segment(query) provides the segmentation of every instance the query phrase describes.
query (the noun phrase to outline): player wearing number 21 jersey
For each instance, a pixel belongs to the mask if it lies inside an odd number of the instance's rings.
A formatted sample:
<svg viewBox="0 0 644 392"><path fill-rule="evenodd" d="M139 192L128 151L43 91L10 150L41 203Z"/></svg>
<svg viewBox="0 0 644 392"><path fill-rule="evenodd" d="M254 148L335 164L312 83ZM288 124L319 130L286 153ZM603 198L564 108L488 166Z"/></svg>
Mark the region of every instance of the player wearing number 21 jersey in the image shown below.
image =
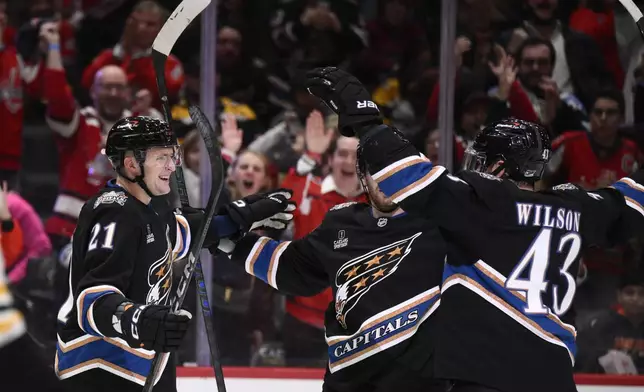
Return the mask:
<svg viewBox="0 0 644 392"><path fill-rule="evenodd" d="M166 123L149 117L126 117L115 124L108 135L106 152L118 176L83 206L73 238L69 277L70 295L58 313L58 341L55 359L55 371L66 391L108 391L131 392L140 391L149 373L152 360L156 353L162 353L163 371L155 381L155 392L176 392L175 366L166 366L170 353L178 348L187 330L192 315L186 311L172 312L169 306L171 296L186 286L173 288L173 264L189 253L193 228L199 227L203 214L198 210L186 208L182 211L159 211L150 205L151 197L164 195L170 192L169 178L180 162L176 138ZM222 213L214 217L206 235L205 246L214 246L219 239L248 230L252 224L280 228L292 215L281 215L277 221L272 220L289 205L284 198L260 196L252 200L238 201L223 208Z"/></svg>

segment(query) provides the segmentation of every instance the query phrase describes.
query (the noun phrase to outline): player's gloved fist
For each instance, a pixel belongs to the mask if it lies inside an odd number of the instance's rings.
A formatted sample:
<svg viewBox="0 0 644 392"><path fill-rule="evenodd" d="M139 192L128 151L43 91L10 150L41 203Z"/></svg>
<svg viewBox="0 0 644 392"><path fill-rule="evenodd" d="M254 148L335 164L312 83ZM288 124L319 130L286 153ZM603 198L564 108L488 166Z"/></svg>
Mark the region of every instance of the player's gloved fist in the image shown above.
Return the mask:
<svg viewBox="0 0 644 392"><path fill-rule="evenodd" d="M192 316L187 310L180 310L178 314L172 314L169 306L148 305L132 304L124 311L121 317L121 332L126 342L133 348L141 348L158 352L169 352L178 349L188 329Z"/></svg>
<svg viewBox="0 0 644 392"><path fill-rule="evenodd" d="M339 115L338 126L342 136L354 136L355 132L352 127L370 124L378 124L382 123L380 112L377 106L372 100L371 95L358 79L349 73L336 67L315 68L308 72L306 84L309 93L319 98L336 113Z"/></svg>
<svg viewBox="0 0 644 392"><path fill-rule="evenodd" d="M277 229L279 230L284 229L293 218L292 212L296 207L296 203L289 199L292 197L292 191L287 189L277 189L277 190L265 193L252 195L233 202L223 207L222 213L227 214L240 228L244 232L256 229L266 228Z"/></svg>

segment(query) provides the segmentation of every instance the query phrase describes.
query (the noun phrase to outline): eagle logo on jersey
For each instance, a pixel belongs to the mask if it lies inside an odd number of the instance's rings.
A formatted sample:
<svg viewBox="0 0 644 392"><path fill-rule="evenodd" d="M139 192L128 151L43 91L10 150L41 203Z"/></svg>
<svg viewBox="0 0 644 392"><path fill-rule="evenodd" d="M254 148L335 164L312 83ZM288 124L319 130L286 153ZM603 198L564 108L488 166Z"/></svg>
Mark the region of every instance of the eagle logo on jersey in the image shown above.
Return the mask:
<svg viewBox="0 0 644 392"><path fill-rule="evenodd" d="M146 297L146 304L157 304L161 305L165 304L169 295L171 289L173 273L172 272L172 251L171 242L169 236L169 227L166 226L166 238L168 246L164 255L152 264L148 271L148 284L150 288Z"/></svg>
<svg viewBox="0 0 644 392"><path fill-rule="evenodd" d="M344 264L337 272L335 282L337 288L335 302L336 318L343 328L347 330L346 316L357 304L362 297L375 285L394 273L402 261L411 251L411 246L414 240L423 233L419 232L408 238L390 244L353 259Z"/></svg>

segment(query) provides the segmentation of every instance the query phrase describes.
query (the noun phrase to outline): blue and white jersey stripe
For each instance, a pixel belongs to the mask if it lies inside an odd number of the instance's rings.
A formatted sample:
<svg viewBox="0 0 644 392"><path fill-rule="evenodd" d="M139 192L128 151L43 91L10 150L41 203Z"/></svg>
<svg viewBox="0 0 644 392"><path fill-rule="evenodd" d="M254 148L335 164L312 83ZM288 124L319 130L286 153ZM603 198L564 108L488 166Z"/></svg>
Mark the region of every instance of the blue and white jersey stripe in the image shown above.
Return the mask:
<svg viewBox="0 0 644 392"><path fill-rule="evenodd" d="M372 177L378 184L380 189L386 196L391 197L394 202L398 203L428 186L437 179L446 171L444 167L435 165L421 154L417 156L409 156L399 160L389 165L376 173Z"/></svg>
<svg viewBox="0 0 644 392"><path fill-rule="evenodd" d="M573 365L576 352L576 331L573 326L562 322L554 313L536 314L524 312L527 304L525 293L505 288L506 277L485 263L480 260L473 265L456 266L446 263L443 276L442 294L455 285L461 285L475 293L500 310L515 321L545 341L559 346L567 350Z"/></svg>
<svg viewBox="0 0 644 392"><path fill-rule="evenodd" d="M644 216L644 186L635 181L630 178L625 177L619 180L619 181L612 185L612 187L622 193L624 197L625 201L628 206Z"/></svg>

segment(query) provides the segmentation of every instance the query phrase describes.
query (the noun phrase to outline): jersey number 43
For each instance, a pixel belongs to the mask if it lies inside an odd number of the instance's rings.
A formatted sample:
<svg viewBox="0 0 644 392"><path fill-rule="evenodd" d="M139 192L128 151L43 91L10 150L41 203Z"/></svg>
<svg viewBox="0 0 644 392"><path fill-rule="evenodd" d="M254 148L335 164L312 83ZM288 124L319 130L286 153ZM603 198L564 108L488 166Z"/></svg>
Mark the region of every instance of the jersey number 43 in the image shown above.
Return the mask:
<svg viewBox="0 0 644 392"><path fill-rule="evenodd" d="M526 292L526 306L523 310L529 314L546 314L553 311L556 315L562 315L568 310L572 303L576 289L576 278L570 274L568 270L578 258L581 250L581 236L575 232L566 233L559 240L557 246L557 253L562 255L566 252L563 264L559 270L560 274L566 279L567 285L563 298L559 299L559 289L557 285L551 284L546 280L546 273L551 262L550 257L553 233L551 228L543 228L508 278L505 284L506 289ZM552 301L552 309L544 306L542 294L546 292L551 289ZM527 279L521 278L526 276L527 270Z"/></svg>

